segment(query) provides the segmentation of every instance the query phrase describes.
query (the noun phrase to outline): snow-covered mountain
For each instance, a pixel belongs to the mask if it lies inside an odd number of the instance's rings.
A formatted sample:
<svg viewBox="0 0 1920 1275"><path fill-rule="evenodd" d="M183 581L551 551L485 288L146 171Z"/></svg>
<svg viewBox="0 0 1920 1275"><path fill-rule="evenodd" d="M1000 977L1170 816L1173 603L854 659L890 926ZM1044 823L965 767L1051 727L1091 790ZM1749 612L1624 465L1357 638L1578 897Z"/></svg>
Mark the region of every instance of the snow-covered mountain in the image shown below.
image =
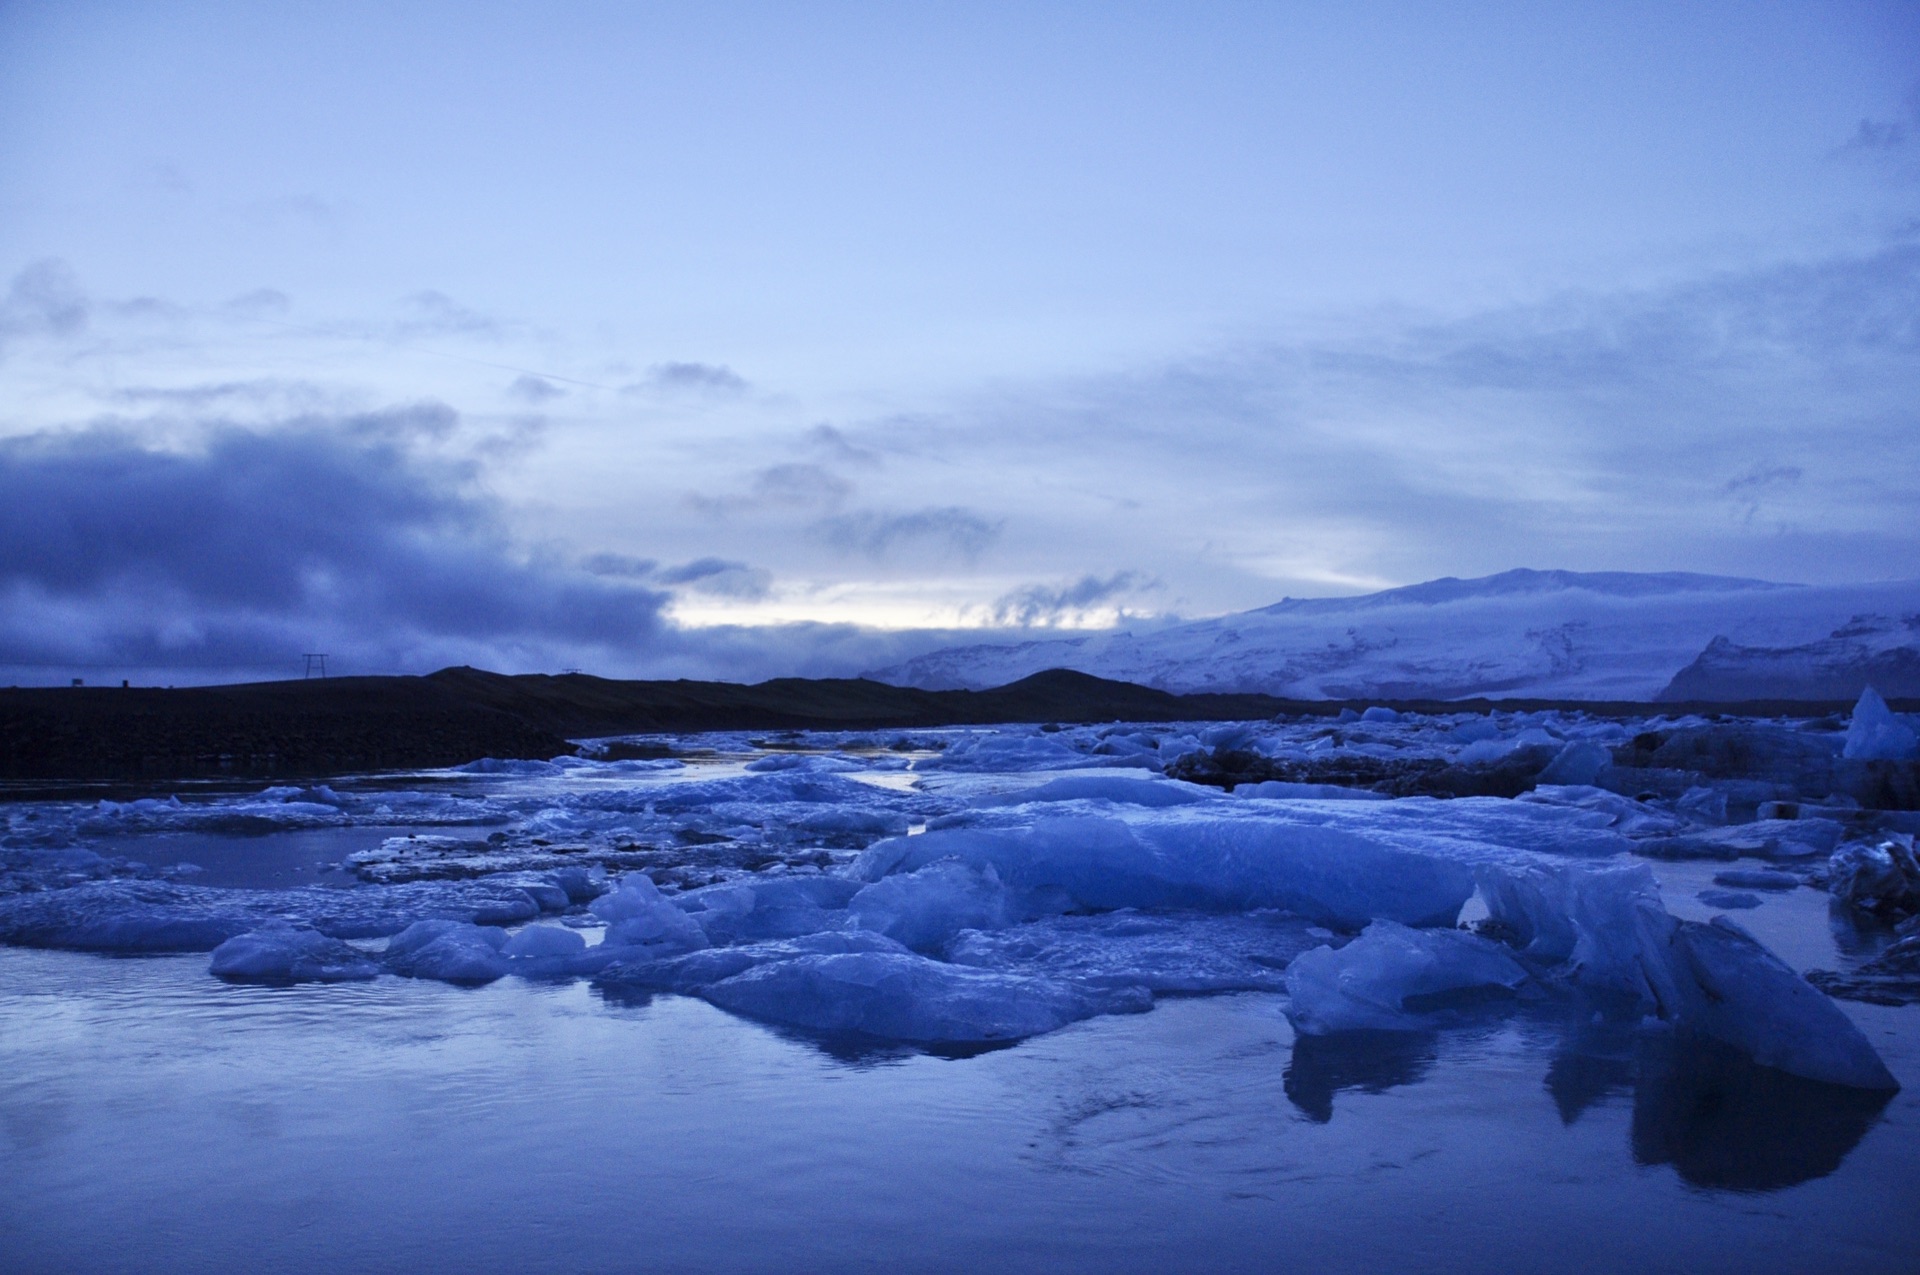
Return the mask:
<svg viewBox="0 0 1920 1275"><path fill-rule="evenodd" d="M1889 696L1920 694L1903 680L1920 670L1920 581L1848 586L1804 586L1682 573L1653 574L1515 570L1475 580L1448 578L1357 597L1286 600L1262 609L1141 633L1121 631L1061 639L949 648L868 675L880 681L929 689L980 688L1001 685L1049 668L1068 668L1174 691L1252 691L1299 698L1455 698L1484 695L1626 700L1848 697L1876 678Z"/></svg>

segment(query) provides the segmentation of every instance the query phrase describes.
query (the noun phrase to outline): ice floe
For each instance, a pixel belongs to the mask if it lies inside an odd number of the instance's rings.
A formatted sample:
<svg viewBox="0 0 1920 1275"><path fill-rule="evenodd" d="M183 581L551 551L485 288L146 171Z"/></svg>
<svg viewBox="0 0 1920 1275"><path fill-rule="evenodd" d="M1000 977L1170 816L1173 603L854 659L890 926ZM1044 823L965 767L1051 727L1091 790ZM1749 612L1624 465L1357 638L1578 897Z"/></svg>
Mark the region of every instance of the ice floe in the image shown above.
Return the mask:
<svg viewBox="0 0 1920 1275"><path fill-rule="evenodd" d="M1901 783L1900 761L1845 759L1839 722L1727 724L1686 717L1625 723L1552 712L1432 716L1375 711L1300 721L986 728L876 738L846 734L704 737L670 757L593 754L541 762L482 762L405 784L279 786L254 793L17 805L0 813L0 942L105 952L211 951L210 971L230 981L293 983L392 975L478 985L503 977L591 978L610 995L686 994L787 1029L937 1044L1008 1042L1097 1014L1145 1010L1157 996L1281 991L1303 1040L1357 1030L1422 1031L1520 999L1582 1006L1616 1023L1663 1022L1791 1074L1857 1087L1888 1083L1871 1047L1832 1002L1730 922L1701 925L1669 914L1645 858L1751 859L1762 865L1719 873L1700 901L1727 909L1760 902L1742 893L1823 881L1845 902L1898 919L1920 882L1899 818L1843 791L1853 765ZM106 849L171 835L229 836L344 827L404 830L345 856L335 885L268 890L209 887Z"/></svg>

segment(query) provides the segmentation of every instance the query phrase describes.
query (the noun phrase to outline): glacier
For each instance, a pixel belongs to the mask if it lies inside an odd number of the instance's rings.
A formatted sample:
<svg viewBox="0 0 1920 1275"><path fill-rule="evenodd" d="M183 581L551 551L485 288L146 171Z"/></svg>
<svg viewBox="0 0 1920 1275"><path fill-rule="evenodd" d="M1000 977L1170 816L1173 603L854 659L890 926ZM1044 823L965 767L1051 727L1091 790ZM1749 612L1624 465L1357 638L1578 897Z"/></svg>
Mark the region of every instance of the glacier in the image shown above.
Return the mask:
<svg viewBox="0 0 1920 1275"><path fill-rule="evenodd" d="M1877 680L1883 693L1920 697L1920 581L1844 586L1801 586L1701 575L1516 570L1475 580L1444 579L1355 597L1291 599L1253 611L1154 628L950 648L870 673L876 680L926 689L985 689L1058 667L1177 692L1257 692L1298 699L1452 699L1487 696L1629 701L1851 698Z"/></svg>

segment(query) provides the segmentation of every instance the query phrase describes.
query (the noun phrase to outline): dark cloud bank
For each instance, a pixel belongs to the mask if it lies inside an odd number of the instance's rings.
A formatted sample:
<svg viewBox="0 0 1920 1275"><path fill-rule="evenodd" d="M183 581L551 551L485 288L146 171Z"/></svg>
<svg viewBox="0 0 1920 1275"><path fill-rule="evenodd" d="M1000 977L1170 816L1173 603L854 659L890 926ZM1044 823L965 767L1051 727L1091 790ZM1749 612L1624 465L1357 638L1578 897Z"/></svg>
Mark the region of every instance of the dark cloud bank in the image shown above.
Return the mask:
<svg viewBox="0 0 1920 1275"><path fill-rule="evenodd" d="M422 672L454 663L546 672L574 666L616 675L757 678L783 673L846 674L951 641L951 634L890 635L830 624L680 630L663 615L672 588L750 599L765 594L769 575L742 562L707 557L675 566L603 553L580 564L526 553L509 538L501 511L476 489L470 467L425 459L411 440L444 432L452 413L431 405L355 417L298 419L272 431L215 426L192 451L167 450L112 428L41 434L0 442L0 668L11 682L57 682L76 675L180 682L300 675L304 652L326 651L334 672Z"/></svg>

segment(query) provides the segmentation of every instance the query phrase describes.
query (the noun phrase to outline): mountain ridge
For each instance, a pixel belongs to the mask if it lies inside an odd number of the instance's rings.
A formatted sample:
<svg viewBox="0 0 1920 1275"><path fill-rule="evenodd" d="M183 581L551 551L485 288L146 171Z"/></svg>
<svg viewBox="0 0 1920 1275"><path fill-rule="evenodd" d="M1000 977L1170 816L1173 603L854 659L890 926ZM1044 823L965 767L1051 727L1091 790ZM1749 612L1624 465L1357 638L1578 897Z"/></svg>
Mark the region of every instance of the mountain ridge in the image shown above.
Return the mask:
<svg viewBox="0 0 1920 1275"><path fill-rule="evenodd" d="M1549 698L1653 701L1717 641L1755 653L1849 641L1842 632L1858 621L1898 629L1920 611L1920 580L1839 586L1806 585L1691 573L1570 572L1520 569L1468 580L1452 577L1351 597L1283 600L1267 607L1135 633L1129 630L947 648L866 675L876 680L923 689L972 689L1003 684L1045 667L1064 667L1173 692L1258 693L1298 699L1383 697L1449 699L1489 695L1528 695ZM1667 698L1827 698L1892 659L1864 660L1836 646L1829 651L1834 668L1752 654L1748 662L1773 669L1774 684L1758 671L1734 690L1724 659L1715 668L1728 693L1702 694L1717 682L1698 675Z"/></svg>

